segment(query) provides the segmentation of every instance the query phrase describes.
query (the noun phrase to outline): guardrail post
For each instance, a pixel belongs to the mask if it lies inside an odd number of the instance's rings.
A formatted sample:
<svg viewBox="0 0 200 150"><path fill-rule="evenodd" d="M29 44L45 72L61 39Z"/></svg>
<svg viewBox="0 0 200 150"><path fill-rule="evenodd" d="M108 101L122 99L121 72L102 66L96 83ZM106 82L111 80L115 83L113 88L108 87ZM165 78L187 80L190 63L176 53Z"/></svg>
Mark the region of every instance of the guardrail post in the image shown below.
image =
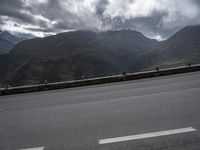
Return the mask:
<svg viewBox="0 0 200 150"><path fill-rule="evenodd" d="M188 67L192 67L191 66L190 62L188 65L187 63Z"/></svg>
<svg viewBox="0 0 200 150"><path fill-rule="evenodd" d="M159 67L156 67L156 71L158 72L160 70Z"/></svg>
<svg viewBox="0 0 200 150"><path fill-rule="evenodd" d="M44 80L44 84L47 85L48 83L48 81L46 80Z"/></svg>
<svg viewBox="0 0 200 150"><path fill-rule="evenodd" d="M127 76L125 75L128 73L124 72L122 74L123 76Z"/></svg>
<svg viewBox="0 0 200 150"><path fill-rule="evenodd" d="M12 86L9 85L8 84L5 88L6 91L8 89Z"/></svg>

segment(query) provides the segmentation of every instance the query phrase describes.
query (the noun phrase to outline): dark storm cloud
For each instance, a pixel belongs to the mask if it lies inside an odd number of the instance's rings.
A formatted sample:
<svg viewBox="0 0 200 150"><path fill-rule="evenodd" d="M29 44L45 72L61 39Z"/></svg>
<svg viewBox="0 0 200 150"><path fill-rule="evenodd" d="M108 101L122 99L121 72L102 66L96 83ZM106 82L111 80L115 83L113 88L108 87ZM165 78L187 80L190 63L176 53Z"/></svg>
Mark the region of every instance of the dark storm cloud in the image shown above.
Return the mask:
<svg viewBox="0 0 200 150"><path fill-rule="evenodd" d="M2 0L0 2L0 28L15 32L21 32L21 34L31 34L37 36L44 36L47 34L51 34L61 32L68 30L90 29L94 30L106 30L111 29L115 30L124 29L129 29L138 30L147 36L156 38L158 37L167 38L175 32L183 27L188 25L199 24L200 22L200 1L198 0L148 0L72 0Z"/></svg>
<svg viewBox="0 0 200 150"><path fill-rule="evenodd" d="M0 3L0 15L3 16L13 17L28 23L33 23L33 21L31 15L29 15L25 13L24 13L20 11L25 9L22 1L18 0L1 0Z"/></svg>
<svg viewBox="0 0 200 150"><path fill-rule="evenodd" d="M42 27L46 27L47 25L45 21L34 17L34 14L30 11L32 11L32 8L29 7L24 5L25 0L1 0L0 3L0 15L2 16L6 16L12 18L13 18L13 20L23 23L32 24L36 24Z"/></svg>
<svg viewBox="0 0 200 150"><path fill-rule="evenodd" d="M106 7L109 3L109 1L107 0L99 0L96 4L95 8L96 6L96 13L99 15L103 15L103 14L106 9Z"/></svg>

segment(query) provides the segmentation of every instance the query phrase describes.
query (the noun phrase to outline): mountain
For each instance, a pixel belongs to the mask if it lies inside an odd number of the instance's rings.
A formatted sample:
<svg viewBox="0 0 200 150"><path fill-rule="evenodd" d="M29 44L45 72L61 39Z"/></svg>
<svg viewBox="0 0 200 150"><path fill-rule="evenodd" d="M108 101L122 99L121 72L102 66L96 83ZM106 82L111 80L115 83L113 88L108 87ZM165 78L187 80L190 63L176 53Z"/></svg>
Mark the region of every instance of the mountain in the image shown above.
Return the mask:
<svg viewBox="0 0 200 150"><path fill-rule="evenodd" d="M200 26L188 26L177 32L170 38L164 41L160 42L148 38L139 32L130 30L112 31L99 32L85 31L79 31L69 32L43 38L37 38L23 41L17 44L9 54L0 56L0 84L5 86L7 84L14 86L29 84L43 83L46 80L53 82L89 78L109 75L118 74L124 72L135 72L154 68L158 66L161 67L170 67L178 65L183 65L191 63L200 63Z"/></svg>
<svg viewBox="0 0 200 150"><path fill-rule="evenodd" d="M92 32L93 31L78 31L63 33L57 35L44 38L39 38L23 41L16 45L9 55L5 56L6 61L0 62L0 74L2 83L6 84L9 82L12 86L42 82L47 79L50 82L88 78L115 74L130 70L130 67L137 57L149 50L157 47L158 42L148 38L136 31L126 30L122 30L120 31Z"/></svg>
<svg viewBox="0 0 200 150"><path fill-rule="evenodd" d="M14 49L14 44L6 40L0 38L0 55L3 54L7 53L11 50L12 50L13 47Z"/></svg>
<svg viewBox="0 0 200 150"><path fill-rule="evenodd" d="M143 68L149 68L147 67L154 68L155 66L166 67L170 67L183 65L190 64L200 63L200 25L195 25L197 26L188 26L179 31L173 35L173 36L166 40L159 43L158 47L147 52L141 56L137 62L137 64L141 66ZM145 62L146 63L141 63L141 62Z"/></svg>
<svg viewBox="0 0 200 150"><path fill-rule="evenodd" d="M21 41L25 39L24 38L20 38L9 33L10 32L4 31L0 31L0 55L3 54L7 53L14 48L15 45Z"/></svg>

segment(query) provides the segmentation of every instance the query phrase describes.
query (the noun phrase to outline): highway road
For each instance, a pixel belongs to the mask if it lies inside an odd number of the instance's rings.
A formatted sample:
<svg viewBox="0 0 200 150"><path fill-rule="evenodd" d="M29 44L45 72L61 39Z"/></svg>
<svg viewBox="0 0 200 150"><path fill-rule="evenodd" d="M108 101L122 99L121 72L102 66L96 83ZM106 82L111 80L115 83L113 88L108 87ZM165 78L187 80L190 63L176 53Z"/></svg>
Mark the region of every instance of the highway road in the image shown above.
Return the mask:
<svg viewBox="0 0 200 150"><path fill-rule="evenodd" d="M200 72L190 73L133 81L77 88L17 95L0 97L0 150L200 150Z"/></svg>

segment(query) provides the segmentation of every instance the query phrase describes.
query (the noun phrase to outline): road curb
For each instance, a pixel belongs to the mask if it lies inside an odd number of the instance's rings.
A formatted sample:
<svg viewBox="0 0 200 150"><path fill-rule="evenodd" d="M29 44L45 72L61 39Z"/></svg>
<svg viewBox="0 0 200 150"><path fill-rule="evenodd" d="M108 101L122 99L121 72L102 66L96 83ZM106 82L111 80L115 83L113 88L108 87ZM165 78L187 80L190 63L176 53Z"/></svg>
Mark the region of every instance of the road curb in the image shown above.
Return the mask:
<svg viewBox="0 0 200 150"><path fill-rule="evenodd" d="M102 84L118 82L133 80L143 79L147 78L151 78L155 77L171 75L185 73L191 72L200 71L200 64L196 65L184 66L181 67L173 68L158 70L158 69L151 71L142 72L125 74L116 75L97 78L88 79L82 80L70 81L53 83L43 84L28 86L15 87L11 87L3 89L0 89L0 96L18 94L27 93L43 91L47 91L61 89L86 86Z"/></svg>

